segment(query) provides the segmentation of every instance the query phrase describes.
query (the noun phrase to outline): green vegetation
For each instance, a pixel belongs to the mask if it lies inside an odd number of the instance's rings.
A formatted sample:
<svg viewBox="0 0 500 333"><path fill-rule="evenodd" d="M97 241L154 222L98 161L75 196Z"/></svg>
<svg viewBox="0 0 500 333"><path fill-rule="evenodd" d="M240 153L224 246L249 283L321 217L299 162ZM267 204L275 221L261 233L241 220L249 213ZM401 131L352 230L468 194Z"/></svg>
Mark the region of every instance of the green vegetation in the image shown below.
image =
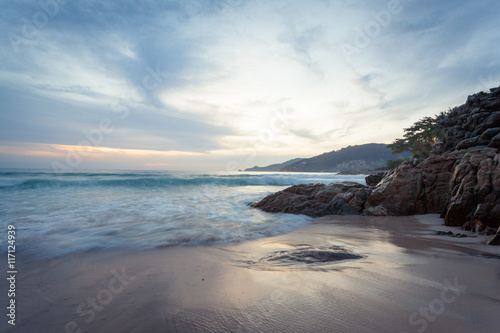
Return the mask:
<svg viewBox="0 0 500 333"><path fill-rule="evenodd" d="M425 117L414 123L413 126L404 129L405 134L404 134L403 138L399 138L387 146L388 148L392 149L392 154L399 154L405 152L410 152L414 158L425 158L430 155L433 145L438 141L443 140L443 128L440 122L442 120L447 116L448 112L441 112L440 114L433 117Z"/></svg>
<svg viewBox="0 0 500 333"><path fill-rule="evenodd" d="M401 159L396 159L388 160L386 165L386 169L392 170L393 169L397 167L403 163L403 162L409 160L406 158L399 158Z"/></svg>

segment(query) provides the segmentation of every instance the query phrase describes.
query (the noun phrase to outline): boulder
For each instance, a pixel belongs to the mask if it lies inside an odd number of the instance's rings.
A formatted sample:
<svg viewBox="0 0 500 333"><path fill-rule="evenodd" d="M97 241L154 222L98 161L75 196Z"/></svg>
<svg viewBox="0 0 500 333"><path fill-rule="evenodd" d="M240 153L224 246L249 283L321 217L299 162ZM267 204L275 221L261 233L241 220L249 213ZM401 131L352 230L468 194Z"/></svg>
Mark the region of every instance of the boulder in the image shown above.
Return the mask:
<svg viewBox="0 0 500 333"><path fill-rule="evenodd" d="M489 144L487 145L490 147L496 148L500 148L500 133L496 135L491 139Z"/></svg>
<svg viewBox="0 0 500 333"><path fill-rule="evenodd" d="M489 213L487 221L487 224L493 227L498 227L498 230L500 230L500 202L498 202L492 209Z"/></svg>
<svg viewBox="0 0 500 333"><path fill-rule="evenodd" d="M500 109L489 110L483 107L493 96L483 93L469 97L466 104L452 110L443 122L445 136L443 153L434 154L425 160L406 162L386 175L372 191L365 205L365 215L403 215L433 213L439 213L445 220L446 225L463 227L473 229L483 229L487 226L494 228L500 226L500 155L498 151L500 147ZM492 89L496 95L500 88Z"/></svg>
<svg viewBox="0 0 500 333"><path fill-rule="evenodd" d="M500 110L499 112L497 108L495 113L494 111L490 116L488 116L482 125L483 126L489 128L500 127Z"/></svg>
<svg viewBox="0 0 500 333"><path fill-rule="evenodd" d="M490 94L482 92L469 97L464 105L454 108L442 121L444 136L444 148L437 154L432 154L428 159L414 159L406 161L396 168L382 175L378 174L365 177L369 187L354 183L297 185L271 195L251 205L270 212L285 212L315 216L321 216L329 214L360 214L381 216L438 213L444 218L446 226L458 226L478 232L485 230L494 230L500 226L500 106L497 102L500 98L500 87L492 89Z"/></svg>
<svg viewBox="0 0 500 333"><path fill-rule="evenodd" d="M496 87L494 88L490 88L490 97L493 97L500 98L500 87Z"/></svg>
<svg viewBox="0 0 500 333"><path fill-rule="evenodd" d="M486 221L488 216L491 209L491 206L487 204L483 203L477 205L476 210L473 215L473 217L474 221L478 221L482 223L483 221L485 222Z"/></svg>
<svg viewBox="0 0 500 333"><path fill-rule="evenodd" d="M479 138L479 136L475 136L475 137L462 140L457 144L456 149L458 150L462 149L466 149L477 145Z"/></svg>
<svg viewBox="0 0 500 333"><path fill-rule="evenodd" d="M304 184L292 186L286 189L270 195L257 202L252 203L249 205L267 212L282 212L296 214L303 214L313 217L317 217L327 215L358 215L362 213L366 199L368 198L370 191L366 186L352 182L342 182L344 183L324 184Z"/></svg>
<svg viewBox="0 0 500 333"><path fill-rule="evenodd" d="M497 234L487 241L487 245L500 245L500 234L497 233Z"/></svg>
<svg viewBox="0 0 500 333"><path fill-rule="evenodd" d="M486 140L490 140L498 134L500 134L500 127L497 127L493 128L489 128L482 133L481 135L481 139Z"/></svg>
<svg viewBox="0 0 500 333"><path fill-rule="evenodd" d="M369 186L376 186L383 178L386 173L384 172L378 172L380 173L372 174L371 174L366 177L365 178L366 184Z"/></svg>

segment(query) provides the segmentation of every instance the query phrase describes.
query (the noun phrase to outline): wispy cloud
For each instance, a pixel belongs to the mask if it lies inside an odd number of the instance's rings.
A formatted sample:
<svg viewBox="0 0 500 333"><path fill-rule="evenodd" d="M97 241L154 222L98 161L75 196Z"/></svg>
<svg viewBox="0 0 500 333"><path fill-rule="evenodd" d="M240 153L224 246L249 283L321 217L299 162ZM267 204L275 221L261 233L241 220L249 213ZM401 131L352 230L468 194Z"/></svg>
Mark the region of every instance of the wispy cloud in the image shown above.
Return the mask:
<svg viewBox="0 0 500 333"><path fill-rule="evenodd" d="M122 161L127 161L126 149L150 152L141 165L201 164L222 170L228 156L242 156L259 144L254 160L243 162L253 165L275 156L276 160L297 154L313 155L352 144L390 141L401 134L401 129L422 116L433 114L460 103L481 84L479 77L500 85L500 24L497 17L500 3L490 0L469 2L400 0L398 9L392 12L388 1L267 1L189 0L156 2L110 1L69 2L56 8L46 6L44 1L6 1L0 16L0 27L4 33L0 43L0 135L2 166L27 164L47 167L56 156L50 145L74 147L105 118L112 121L114 130L104 136L100 145L123 152ZM277 112L287 108L294 117L273 133L273 138L259 143L259 137L267 133ZM175 161L163 161L153 151L182 152ZM106 158L116 160L118 154L101 151L99 166L106 166ZM341 46L342 42L357 47L348 60ZM14 152L21 143L31 158L23 160ZM369 43L362 47L355 46L355 38L367 38ZM116 110L116 105L127 110L126 118Z"/></svg>

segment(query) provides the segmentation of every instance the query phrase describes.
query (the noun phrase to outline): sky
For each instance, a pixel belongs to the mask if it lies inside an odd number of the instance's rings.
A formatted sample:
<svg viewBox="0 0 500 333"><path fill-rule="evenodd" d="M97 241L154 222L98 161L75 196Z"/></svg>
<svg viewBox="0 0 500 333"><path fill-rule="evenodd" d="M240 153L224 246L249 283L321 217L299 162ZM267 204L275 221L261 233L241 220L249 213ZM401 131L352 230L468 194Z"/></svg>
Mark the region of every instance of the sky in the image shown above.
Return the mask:
<svg viewBox="0 0 500 333"><path fill-rule="evenodd" d="M294 157L310 157L347 146L368 143L390 143L415 121L464 103L468 95L500 85L500 2L495 0L370 0L278 0L274 1L254 0L100 1L54 0L0 1L0 168L41 168L59 171L82 169L119 169L228 171L283 162Z"/></svg>

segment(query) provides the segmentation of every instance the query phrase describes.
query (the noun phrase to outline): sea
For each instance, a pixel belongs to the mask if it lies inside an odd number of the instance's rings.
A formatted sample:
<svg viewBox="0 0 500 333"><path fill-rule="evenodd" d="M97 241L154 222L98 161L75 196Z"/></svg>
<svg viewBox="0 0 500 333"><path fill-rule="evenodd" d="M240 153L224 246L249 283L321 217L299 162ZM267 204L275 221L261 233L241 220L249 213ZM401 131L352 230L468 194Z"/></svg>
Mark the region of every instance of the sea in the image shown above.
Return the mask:
<svg viewBox="0 0 500 333"><path fill-rule="evenodd" d="M227 172L194 173L175 171L152 171L82 170L64 173L55 173L50 170L0 169L0 218L4 237L0 236L0 252L7 253L7 227L13 225L16 231L16 254L38 259L53 258L98 249L109 249L130 248L140 250L162 247L224 244L283 234L309 223L311 218L301 215L267 213L251 207L248 204L289 186L304 183L329 183L345 181L353 181L365 184L364 175L339 175L331 173Z"/></svg>

